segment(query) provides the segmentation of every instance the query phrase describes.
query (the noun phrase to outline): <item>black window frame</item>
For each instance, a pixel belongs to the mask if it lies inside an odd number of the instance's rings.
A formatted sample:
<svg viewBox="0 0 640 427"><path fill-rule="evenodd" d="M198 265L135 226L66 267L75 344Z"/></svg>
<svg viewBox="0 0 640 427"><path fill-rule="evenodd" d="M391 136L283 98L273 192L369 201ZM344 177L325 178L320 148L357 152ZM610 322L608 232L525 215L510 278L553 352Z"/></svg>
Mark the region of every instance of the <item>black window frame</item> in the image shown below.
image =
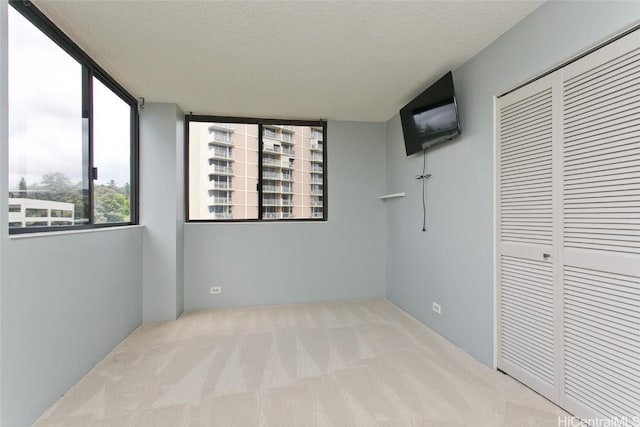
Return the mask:
<svg viewBox="0 0 640 427"><path fill-rule="evenodd" d="M87 140L83 142L83 159L87 159L83 168L83 173L87 178L89 186L88 203L88 223L79 225L63 226L42 226L13 228L5 224L9 229L9 234L48 233L54 232L130 226L139 224L139 117L138 100L132 95L87 54L30 1L18 0L9 0L9 4L39 30L82 66L82 117L87 119L89 131ZM131 107L130 172L130 218L129 222L107 223L95 223L94 188L95 188L93 154L93 78L97 79L122 100Z"/></svg>
<svg viewBox="0 0 640 427"><path fill-rule="evenodd" d="M200 115L189 114L185 118L185 207L185 223L227 223L256 222L274 223L287 222L328 222L328 196L327 149L327 130L328 126L326 120L304 120L261 118L253 118L230 116ZM190 172L189 141L190 122L210 122L258 125L258 181L257 185L258 195L258 218L228 219L190 219L189 210L189 199L190 195L189 180ZM309 217L305 218L287 218L263 219L263 158L264 154L263 145L263 125L304 126L322 128L323 144L322 154L323 158L323 195L323 218L318 218Z"/></svg>

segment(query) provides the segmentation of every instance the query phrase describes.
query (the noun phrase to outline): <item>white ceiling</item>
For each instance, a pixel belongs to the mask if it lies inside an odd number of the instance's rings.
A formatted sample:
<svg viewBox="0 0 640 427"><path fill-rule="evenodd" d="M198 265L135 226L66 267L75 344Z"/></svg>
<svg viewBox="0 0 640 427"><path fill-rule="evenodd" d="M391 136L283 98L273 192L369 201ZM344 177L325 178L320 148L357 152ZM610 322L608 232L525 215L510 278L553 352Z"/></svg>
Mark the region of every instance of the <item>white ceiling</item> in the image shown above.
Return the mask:
<svg viewBox="0 0 640 427"><path fill-rule="evenodd" d="M145 97L148 102L177 102L184 112L247 117L384 121L396 114L400 108L448 70L457 68L539 6L542 1L425 1L409 2L387 1L359 1L329 2L307 1L270 2L264 1L93 1L81 0L51 1L37 0L36 5L68 35L136 97Z"/></svg>

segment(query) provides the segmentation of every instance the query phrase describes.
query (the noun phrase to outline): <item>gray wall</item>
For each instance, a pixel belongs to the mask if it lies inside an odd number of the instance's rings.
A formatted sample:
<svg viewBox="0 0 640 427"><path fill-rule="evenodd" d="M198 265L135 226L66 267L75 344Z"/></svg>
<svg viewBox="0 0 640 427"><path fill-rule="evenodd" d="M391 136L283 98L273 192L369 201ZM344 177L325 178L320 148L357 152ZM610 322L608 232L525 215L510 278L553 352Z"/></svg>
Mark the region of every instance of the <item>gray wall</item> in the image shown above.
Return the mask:
<svg viewBox="0 0 640 427"><path fill-rule="evenodd" d="M139 226L120 229L14 238L7 242L8 251L4 253L1 309L2 317L1 341L2 345L2 417L0 421L3 426L29 426L39 415L141 323L142 271L141 266L142 230ZM7 210L7 199L2 199L0 209Z"/></svg>
<svg viewBox="0 0 640 427"><path fill-rule="evenodd" d="M184 208L183 196L184 178L184 116L176 104L162 103L148 103L140 113L140 223L144 225L143 280L143 318L145 322L174 320L183 312L184 278L183 250Z"/></svg>
<svg viewBox="0 0 640 427"><path fill-rule="evenodd" d="M384 269L384 207L378 197L384 193L385 153L384 123L328 122L328 222L275 223L187 224L185 228L185 309L247 305L296 303L313 301L381 297L385 296ZM209 295L209 286L223 286L222 295Z"/></svg>
<svg viewBox="0 0 640 427"><path fill-rule="evenodd" d="M428 232L421 232L421 186L413 177L422 170L422 155L405 157L400 121L397 115L387 123L387 188L388 192L405 191L408 197L387 203L387 295L391 300L486 364L493 365L494 347L494 286L493 282L494 190L493 97L562 61L640 18L640 2L564 2L552 1L544 4L500 38L453 73L459 105L462 137L427 153L427 170L434 175L427 183ZM442 314L438 317L431 309L433 300L442 304ZM431 76L431 82L440 76Z"/></svg>

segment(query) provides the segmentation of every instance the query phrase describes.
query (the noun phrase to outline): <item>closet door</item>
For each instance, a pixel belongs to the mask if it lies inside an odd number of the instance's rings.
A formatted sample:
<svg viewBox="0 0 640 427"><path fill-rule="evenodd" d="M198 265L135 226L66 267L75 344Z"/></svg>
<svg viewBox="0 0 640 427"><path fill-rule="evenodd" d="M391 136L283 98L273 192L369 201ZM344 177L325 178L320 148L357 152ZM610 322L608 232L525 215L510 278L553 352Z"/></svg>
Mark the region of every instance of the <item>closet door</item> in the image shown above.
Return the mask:
<svg viewBox="0 0 640 427"><path fill-rule="evenodd" d="M562 194L562 244L560 256L563 266L561 279L564 305L562 313L564 342L564 391L560 404L578 416L627 417L640 416L640 31L629 35L561 69L563 103L561 139L563 157L560 187Z"/></svg>
<svg viewBox="0 0 640 427"><path fill-rule="evenodd" d="M554 284L556 274L554 237L557 232L554 222L554 116L557 112L557 77L548 76L497 100L497 187L498 313L498 367L550 399L557 399L557 361L554 351L556 338L555 315L557 307Z"/></svg>

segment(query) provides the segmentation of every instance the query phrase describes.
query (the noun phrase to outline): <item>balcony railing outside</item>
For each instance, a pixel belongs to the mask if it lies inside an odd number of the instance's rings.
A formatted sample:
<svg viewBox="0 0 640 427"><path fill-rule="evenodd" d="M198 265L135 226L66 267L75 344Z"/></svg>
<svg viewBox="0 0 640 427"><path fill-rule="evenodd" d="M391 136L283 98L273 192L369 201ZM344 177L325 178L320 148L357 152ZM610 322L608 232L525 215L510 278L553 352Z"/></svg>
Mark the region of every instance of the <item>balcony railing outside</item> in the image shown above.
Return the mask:
<svg viewBox="0 0 640 427"><path fill-rule="evenodd" d="M289 169L294 169L294 162L282 162L281 165L282 168Z"/></svg>
<svg viewBox="0 0 640 427"><path fill-rule="evenodd" d="M321 207L323 206L323 202L321 201L312 201L311 204L312 206L317 207Z"/></svg>
<svg viewBox="0 0 640 427"><path fill-rule="evenodd" d="M216 122L211 124L217 127L228 129L232 129L233 131L233 125L230 123L222 123Z"/></svg>
<svg viewBox="0 0 640 427"><path fill-rule="evenodd" d="M312 143L311 145L311 149L313 150L322 151L323 149L323 144L321 143Z"/></svg>
<svg viewBox="0 0 640 427"><path fill-rule="evenodd" d="M283 212L282 214L282 218L293 218L294 216L294 214L290 212Z"/></svg>
<svg viewBox="0 0 640 427"><path fill-rule="evenodd" d="M215 204L216 205L228 205L232 204L232 200L231 198L221 197L215 197L215 196L210 198L211 203Z"/></svg>
<svg viewBox="0 0 640 427"><path fill-rule="evenodd" d="M213 213L213 219L233 219L233 214L228 212L226 213Z"/></svg>
<svg viewBox="0 0 640 427"><path fill-rule="evenodd" d="M232 187L231 183L227 182L225 182L211 181L211 188L215 189L219 189L223 190L227 189L231 189Z"/></svg>
<svg viewBox="0 0 640 427"><path fill-rule="evenodd" d="M292 206L293 204L293 200L291 199L282 199L282 206Z"/></svg>
<svg viewBox="0 0 640 427"><path fill-rule="evenodd" d="M289 186L283 186L282 188L282 192L285 193L293 193L293 187Z"/></svg>
<svg viewBox="0 0 640 427"><path fill-rule="evenodd" d="M282 175L276 172L271 172L263 171L263 178L280 179L281 176Z"/></svg>
<svg viewBox="0 0 640 427"><path fill-rule="evenodd" d="M209 148L211 149L216 146L233 146L234 144L232 140L225 141L214 137L212 138L214 139L209 142Z"/></svg>
<svg viewBox="0 0 640 427"><path fill-rule="evenodd" d="M264 144L263 151L268 152L277 153L281 153L281 148L279 147L273 147L265 145Z"/></svg>
<svg viewBox="0 0 640 427"><path fill-rule="evenodd" d="M281 202L281 200L280 199L270 198L263 198L263 205L268 206L280 206Z"/></svg>
<svg viewBox="0 0 640 427"><path fill-rule="evenodd" d="M232 144L231 134L227 134L228 136L223 137L215 135L214 134L213 140L214 142L218 142L223 143Z"/></svg>
<svg viewBox="0 0 640 427"><path fill-rule="evenodd" d="M268 165L280 166L281 162L280 160L271 158L263 157L263 164Z"/></svg>
<svg viewBox="0 0 640 427"><path fill-rule="evenodd" d="M321 212L312 212L312 213L311 217L314 218L323 218L323 213Z"/></svg>
<svg viewBox="0 0 640 427"><path fill-rule="evenodd" d="M280 193L282 190L282 188L278 186L267 185L263 185L263 192L272 193Z"/></svg>
<svg viewBox="0 0 640 427"><path fill-rule="evenodd" d="M283 148L282 150L282 154L291 156L295 156L295 150L293 149L287 148Z"/></svg>
<svg viewBox="0 0 640 427"><path fill-rule="evenodd" d="M288 174L283 174L282 176L282 180L291 181L293 181L293 176Z"/></svg>
<svg viewBox="0 0 640 427"><path fill-rule="evenodd" d="M232 159L232 155L230 151L224 150L220 150L214 149L212 153L211 152L212 157L227 159Z"/></svg>
<svg viewBox="0 0 640 427"><path fill-rule="evenodd" d="M233 168L230 166L225 166L211 165L213 172L227 174L232 174L233 172Z"/></svg>
<svg viewBox="0 0 640 427"><path fill-rule="evenodd" d="M323 172L323 168L321 166L314 164L312 164L311 169L312 172L317 172L321 173Z"/></svg>
<svg viewBox="0 0 640 427"><path fill-rule="evenodd" d="M323 190L317 189L312 189L311 192L311 194L316 195L321 195L323 194Z"/></svg>
<svg viewBox="0 0 640 427"><path fill-rule="evenodd" d="M277 219L282 218L282 213L280 212L263 212L263 219Z"/></svg>
<svg viewBox="0 0 640 427"><path fill-rule="evenodd" d="M313 161L317 161L322 162L323 160L323 156L319 154L315 153L312 153L310 158L312 162Z"/></svg>

